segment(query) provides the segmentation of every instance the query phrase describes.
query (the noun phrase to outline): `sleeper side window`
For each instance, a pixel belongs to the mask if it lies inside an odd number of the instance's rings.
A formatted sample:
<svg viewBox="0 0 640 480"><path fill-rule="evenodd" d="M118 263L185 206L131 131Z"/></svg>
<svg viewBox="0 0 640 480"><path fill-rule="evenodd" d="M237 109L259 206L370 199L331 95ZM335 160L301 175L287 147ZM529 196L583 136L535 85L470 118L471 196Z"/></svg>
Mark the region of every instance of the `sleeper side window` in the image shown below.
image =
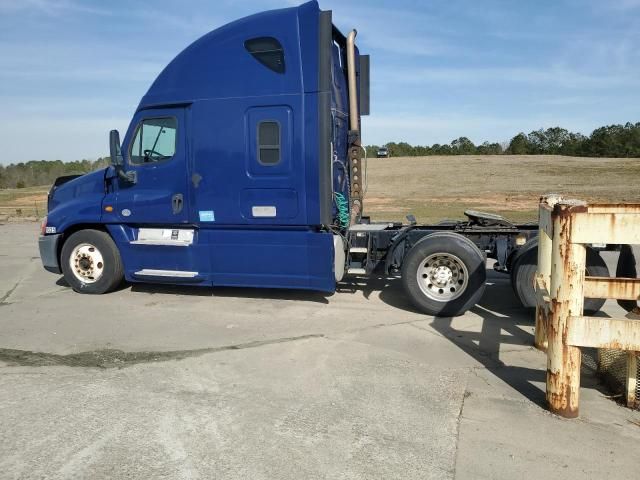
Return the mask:
<svg viewBox="0 0 640 480"><path fill-rule="evenodd" d="M285 66L284 51L280 42L276 39L272 37L260 37L244 41L244 45L246 50L259 62L274 72L282 74L285 73Z"/></svg>
<svg viewBox="0 0 640 480"><path fill-rule="evenodd" d="M258 125L258 154L257 156L260 164L267 166L273 166L279 164L281 160L281 141L280 122L270 120L268 121L260 121Z"/></svg>
<svg viewBox="0 0 640 480"><path fill-rule="evenodd" d="M283 179L291 175L294 171L297 164L302 168L303 160L294 163L293 152L296 146L293 142L294 132L293 110L291 106L277 104L249 108L245 114L245 166L247 175L254 180L273 178L277 177Z"/></svg>
<svg viewBox="0 0 640 480"><path fill-rule="evenodd" d="M129 152L130 164L143 164L159 162L168 160L174 156L176 150L177 126L176 118L172 117L165 117L161 118L153 118L145 119L138 124Z"/></svg>

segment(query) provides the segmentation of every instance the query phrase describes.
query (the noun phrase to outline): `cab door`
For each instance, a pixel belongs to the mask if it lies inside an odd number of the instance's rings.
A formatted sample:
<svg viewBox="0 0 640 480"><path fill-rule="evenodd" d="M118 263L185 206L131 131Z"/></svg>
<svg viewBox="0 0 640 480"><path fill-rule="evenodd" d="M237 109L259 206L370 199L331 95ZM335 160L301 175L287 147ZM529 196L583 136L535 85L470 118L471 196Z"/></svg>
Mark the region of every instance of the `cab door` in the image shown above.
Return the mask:
<svg viewBox="0 0 640 480"><path fill-rule="evenodd" d="M302 121L294 113L302 111L301 97L280 95L276 98L261 97L257 107L255 98L227 99L197 102L193 107L193 174L200 180L193 190L193 221L201 227L250 225L259 226L307 225L305 186L305 158L301 133Z"/></svg>
<svg viewBox="0 0 640 480"><path fill-rule="evenodd" d="M123 152L127 166L127 172L135 172L135 183L120 181L116 200L118 219L123 223L135 224L174 225L188 222L189 214L187 189L188 185L188 172L185 112L183 108L144 110L135 115L123 145Z"/></svg>

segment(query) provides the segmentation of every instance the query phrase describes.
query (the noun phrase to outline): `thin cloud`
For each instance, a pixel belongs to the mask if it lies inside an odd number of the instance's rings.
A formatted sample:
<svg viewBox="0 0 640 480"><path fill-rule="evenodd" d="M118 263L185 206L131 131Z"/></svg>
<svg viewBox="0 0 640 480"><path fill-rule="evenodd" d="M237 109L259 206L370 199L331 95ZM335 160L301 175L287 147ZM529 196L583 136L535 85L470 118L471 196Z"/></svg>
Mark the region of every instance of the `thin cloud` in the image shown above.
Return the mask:
<svg viewBox="0 0 640 480"><path fill-rule="evenodd" d="M84 117L62 118L57 116L45 117L37 117L13 118L0 117L0 123L4 124L0 132L0 143L3 147L0 163L8 163L42 159L53 159L72 160L84 158L93 159L106 155L108 151L108 132L114 128L118 128L122 133L130 121L125 117L109 117L102 115L91 118ZM16 138L24 139L24 133L28 131L28 147L24 146L26 141L16 142Z"/></svg>
<svg viewBox="0 0 640 480"><path fill-rule="evenodd" d="M437 68L433 67L398 71L381 72L378 81L393 84L414 84L434 83L460 86L465 85L471 86L504 84L508 83L534 85L540 86L549 85L565 88L579 88L606 89L617 87L637 85L638 75L630 72L623 74L600 74L584 73L565 67L532 68L522 67L512 67L470 68L466 67L454 68Z"/></svg>
<svg viewBox="0 0 640 480"><path fill-rule="evenodd" d="M108 82L113 80L150 83L161 71L164 65L154 63L136 62L114 62L110 65L94 66L90 68L79 66L61 68L54 70L50 69L45 66L34 65L24 68L3 68L0 72L0 78L18 80L29 80L41 83L50 80L65 80L83 82L95 81Z"/></svg>
<svg viewBox="0 0 640 480"><path fill-rule="evenodd" d="M605 97L589 96L573 96L569 95L567 96L552 96L539 99L540 103L544 105L555 106L579 106L602 105L606 104L610 100Z"/></svg>
<svg viewBox="0 0 640 480"><path fill-rule="evenodd" d="M194 39L218 27L231 20L230 18L225 18L218 15L178 15L154 8L147 7L140 9L135 9L129 12L129 15L137 18L141 22L149 23L159 28L169 28L185 32L189 32Z"/></svg>
<svg viewBox="0 0 640 480"><path fill-rule="evenodd" d="M164 67L170 56L159 58L152 52L128 52L120 53L117 48L107 45L100 45L54 42L47 42L35 39L27 43L16 45L6 42L0 42L0 78L6 86L12 85L19 88L27 83L42 85L49 81L64 81L77 82L71 84L94 82L101 84L107 82L150 83Z"/></svg>
<svg viewBox="0 0 640 480"><path fill-rule="evenodd" d="M605 2L597 2L600 4L604 3L607 6L612 9L621 11L625 11L637 9L640 9L640 0L608 0Z"/></svg>
<svg viewBox="0 0 640 480"><path fill-rule="evenodd" d="M111 16L112 12L108 9L92 6L69 0L0 0L0 12L10 13L24 11L30 11L44 14L50 16L58 16L69 13L81 13L97 15Z"/></svg>
<svg viewBox="0 0 640 480"><path fill-rule="evenodd" d="M378 51L383 51L395 54L409 57L420 56L433 57L438 56L453 55L461 50L451 45L448 45L439 40L417 36L399 35L387 36L366 34L362 36L361 44L366 49L374 49Z"/></svg>

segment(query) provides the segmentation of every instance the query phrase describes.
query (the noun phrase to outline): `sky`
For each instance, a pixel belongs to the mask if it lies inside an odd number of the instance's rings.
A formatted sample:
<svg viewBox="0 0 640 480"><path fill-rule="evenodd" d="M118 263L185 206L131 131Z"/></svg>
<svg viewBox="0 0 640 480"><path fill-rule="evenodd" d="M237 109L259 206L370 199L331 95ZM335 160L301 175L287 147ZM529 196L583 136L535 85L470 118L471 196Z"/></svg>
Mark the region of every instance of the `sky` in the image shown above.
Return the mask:
<svg viewBox="0 0 640 480"><path fill-rule="evenodd" d="M359 50L371 54L371 115L363 121L363 139L366 144L406 141L413 144L447 143L463 135L475 142L504 142L519 132L555 126L587 134L601 125L640 121L640 0L320 0L321 9L332 9L334 21L343 32L357 27ZM260 11L299 4L290 0L109 0L0 0L0 164L38 159L94 159L108 153L108 131L115 127L123 134L138 103L159 72L181 50L202 35L234 19Z"/></svg>

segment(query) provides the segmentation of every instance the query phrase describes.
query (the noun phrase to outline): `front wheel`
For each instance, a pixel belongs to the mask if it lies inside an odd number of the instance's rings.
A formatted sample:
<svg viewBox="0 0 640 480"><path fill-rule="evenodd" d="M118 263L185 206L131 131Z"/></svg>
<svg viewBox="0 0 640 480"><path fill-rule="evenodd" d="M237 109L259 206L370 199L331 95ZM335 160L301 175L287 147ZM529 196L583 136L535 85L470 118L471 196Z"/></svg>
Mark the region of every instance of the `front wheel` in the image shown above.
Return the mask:
<svg viewBox="0 0 640 480"><path fill-rule="evenodd" d="M123 278L123 267L119 252L114 242L108 234L102 231L86 229L74 233L64 242L61 253L61 265L65 280L76 292L90 294L101 294L111 291L121 283Z"/></svg>
<svg viewBox="0 0 640 480"><path fill-rule="evenodd" d="M480 300L484 292L486 276L485 257L475 244L463 236L449 232L439 232L426 237L412 247L404 260L402 268L402 280L405 290L416 307L428 314L436 316L457 316L463 314Z"/></svg>

